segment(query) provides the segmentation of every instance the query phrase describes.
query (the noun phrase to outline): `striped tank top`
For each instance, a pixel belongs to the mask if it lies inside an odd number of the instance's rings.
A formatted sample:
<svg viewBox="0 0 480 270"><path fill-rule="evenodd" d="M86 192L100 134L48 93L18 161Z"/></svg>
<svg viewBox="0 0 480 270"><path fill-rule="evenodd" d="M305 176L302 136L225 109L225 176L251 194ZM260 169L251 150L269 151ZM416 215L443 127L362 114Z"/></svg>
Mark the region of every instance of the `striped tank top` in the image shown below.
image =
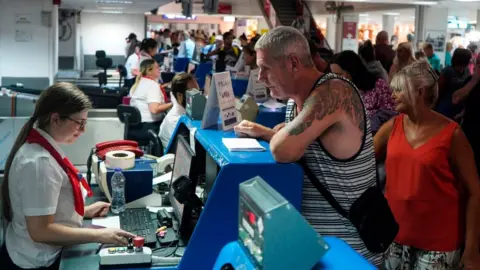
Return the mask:
<svg viewBox="0 0 480 270"><path fill-rule="evenodd" d="M358 153L348 160L342 160L334 158L321 144L319 140L312 142L307 149L303 157L310 169L335 198L342 207L348 212L352 204L370 187L376 184L376 166L373 143L369 121L366 120L363 142L361 148ZM305 175L303 184L302 199L302 214L319 234L333 236L343 239L354 249L376 266L383 264L383 254L372 253L366 247L353 224L347 219L342 216L328 203ZM349 83L361 100L361 97L355 85L346 79L334 74L326 74L319 79L312 90L328 80L339 79ZM292 121L297 115L295 102L291 99L287 103L286 118L286 123ZM365 120L367 119L365 109L362 102Z"/></svg>

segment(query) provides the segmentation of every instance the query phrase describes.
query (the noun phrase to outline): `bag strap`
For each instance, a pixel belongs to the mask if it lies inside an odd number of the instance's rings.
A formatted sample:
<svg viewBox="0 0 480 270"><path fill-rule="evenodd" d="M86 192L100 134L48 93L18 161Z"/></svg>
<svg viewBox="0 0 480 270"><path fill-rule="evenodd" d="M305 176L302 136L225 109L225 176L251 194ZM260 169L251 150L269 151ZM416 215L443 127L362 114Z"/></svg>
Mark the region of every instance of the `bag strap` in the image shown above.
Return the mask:
<svg viewBox="0 0 480 270"><path fill-rule="evenodd" d="M300 165L303 167L304 171L312 184L321 194L334 209L341 215L347 219L350 220L350 219L347 213L337 201L333 196L321 183L315 175L310 169L307 164L305 159L303 157L300 161Z"/></svg>

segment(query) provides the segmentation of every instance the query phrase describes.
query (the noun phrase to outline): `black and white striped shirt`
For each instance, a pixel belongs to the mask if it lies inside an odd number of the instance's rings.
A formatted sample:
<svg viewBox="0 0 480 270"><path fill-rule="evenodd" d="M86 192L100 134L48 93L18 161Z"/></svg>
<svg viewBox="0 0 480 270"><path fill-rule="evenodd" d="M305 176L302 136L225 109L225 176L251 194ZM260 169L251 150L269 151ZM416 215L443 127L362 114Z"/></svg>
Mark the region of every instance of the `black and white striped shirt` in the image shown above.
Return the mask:
<svg viewBox="0 0 480 270"><path fill-rule="evenodd" d="M353 203L370 187L375 185L376 169L373 142L368 119L366 119L365 134L361 149L355 156L347 160L340 160L333 157L319 142L319 140L312 142L305 152L304 157L310 170L314 173L319 180L330 192L344 209L348 211ZM305 175L303 186L302 214L309 222L319 234L334 236L342 239L347 242L350 246L375 265L379 265L383 263L383 255L370 252L361 239L354 225L348 220L342 216L328 203ZM340 79L349 83L360 98L360 94L354 84L347 80L334 74L326 74L316 83L314 89L326 81L332 79ZM292 121L297 114L295 104L293 100L289 100L286 112L286 123Z"/></svg>

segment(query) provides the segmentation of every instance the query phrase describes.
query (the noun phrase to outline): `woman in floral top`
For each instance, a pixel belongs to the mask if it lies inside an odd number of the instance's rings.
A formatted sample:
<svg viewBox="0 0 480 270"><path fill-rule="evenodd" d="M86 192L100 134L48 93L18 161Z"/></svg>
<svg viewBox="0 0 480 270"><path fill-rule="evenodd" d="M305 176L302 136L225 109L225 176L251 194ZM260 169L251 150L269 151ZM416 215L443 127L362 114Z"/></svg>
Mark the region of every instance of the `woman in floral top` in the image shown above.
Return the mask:
<svg viewBox="0 0 480 270"><path fill-rule="evenodd" d="M354 51L344 51L335 55L331 63L330 68L332 72L340 75L352 81L361 92L363 101L369 118L371 118L381 111L394 111L394 102L391 96L392 92L388 84L384 79L380 78L369 72L360 57Z"/></svg>

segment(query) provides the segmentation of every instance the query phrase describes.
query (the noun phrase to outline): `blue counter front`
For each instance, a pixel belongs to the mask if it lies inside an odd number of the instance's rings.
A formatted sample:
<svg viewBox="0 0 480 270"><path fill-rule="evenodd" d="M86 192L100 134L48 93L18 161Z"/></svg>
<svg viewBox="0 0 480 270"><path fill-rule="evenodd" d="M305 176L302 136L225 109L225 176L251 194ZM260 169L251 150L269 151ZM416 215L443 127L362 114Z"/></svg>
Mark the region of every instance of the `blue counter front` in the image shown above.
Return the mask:
<svg viewBox="0 0 480 270"><path fill-rule="evenodd" d="M236 137L234 132L208 129L201 129L201 121L193 121L184 115L177 126L175 134L180 130L189 130L196 129L195 138L195 143L201 145L209 156L213 158L220 168L219 172L204 208L178 268L187 270L194 269L211 269L217 257L224 245L237 239L238 231L239 184L256 176L260 176L300 211L301 201L303 177L303 171L298 164L280 164L275 161L269 149L268 143L264 141L259 142L268 150L263 152L229 152L222 142L222 138Z"/></svg>

